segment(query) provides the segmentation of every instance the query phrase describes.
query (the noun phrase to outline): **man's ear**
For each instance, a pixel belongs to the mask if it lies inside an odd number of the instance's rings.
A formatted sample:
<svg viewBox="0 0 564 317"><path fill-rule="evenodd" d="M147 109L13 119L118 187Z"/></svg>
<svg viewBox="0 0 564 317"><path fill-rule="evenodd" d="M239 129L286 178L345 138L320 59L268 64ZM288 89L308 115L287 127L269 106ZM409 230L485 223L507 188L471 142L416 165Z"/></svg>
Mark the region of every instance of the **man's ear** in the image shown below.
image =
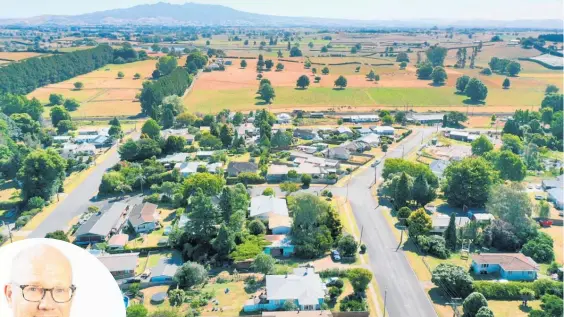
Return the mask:
<svg viewBox="0 0 564 317"><path fill-rule="evenodd" d="M12 285L10 284L6 284L4 288L4 292L7 302L10 307L12 307L12 298L13 294Z"/></svg>

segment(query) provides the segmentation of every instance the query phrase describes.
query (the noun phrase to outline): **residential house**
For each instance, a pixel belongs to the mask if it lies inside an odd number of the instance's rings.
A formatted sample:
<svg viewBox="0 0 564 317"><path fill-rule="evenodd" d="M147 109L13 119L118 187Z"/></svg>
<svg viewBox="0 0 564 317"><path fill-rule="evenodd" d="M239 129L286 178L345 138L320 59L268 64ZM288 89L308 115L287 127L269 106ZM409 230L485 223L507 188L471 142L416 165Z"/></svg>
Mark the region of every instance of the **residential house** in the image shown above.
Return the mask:
<svg viewBox="0 0 564 317"><path fill-rule="evenodd" d="M285 124L290 123L290 122L292 119L291 115L290 115L286 113L282 113L278 115L277 116L277 122L280 124Z"/></svg>
<svg viewBox="0 0 564 317"><path fill-rule="evenodd" d="M65 143L63 146L61 153L61 156L68 159L83 155L84 156L94 156L96 153L96 149L95 145L86 143L79 144L69 143Z"/></svg>
<svg viewBox="0 0 564 317"><path fill-rule="evenodd" d="M542 188L546 191L553 188L560 188L564 187L564 175L561 175L556 178L542 181Z"/></svg>
<svg viewBox="0 0 564 317"><path fill-rule="evenodd" d="M72 139L72 137L70 136L54 136L53 138L53 142L56 143L67 143L71 141Z"/></svg>
<svg viewBox="0 0 564 317"><path fill-rule="evenodd" d="M326 169L316 165L309 163L303 163L299 165L294 167L290 167L286 165L279 165L273 164L269 166L266 177L267 181L274 182L278 182L287 179L287 174L290 170L294 170L300 175L306 174L312 176L312 178L322 178L327 174L337 170L331 169Z"/></svg>
<svg viewBox="0 0 564 317"><path fill-rule="evenodd" d="M278 198L271 196L267 196L262 195L251 198L251 203L249 208L250 212L250 217L254 217L265 220L269 219L271 215L289 216L287 204L285 199Z"/></svg>
<svg viewBox="0 0 564 317"><path fill-rule="evenodd" d="M306 140L309 140L320 139L318 132L312 129L302 129L298 128L294 130L293 135L294 137Z"/></svg>
<svg viewBox="0 0 564 317"><path fill-rule="evenodd" d="M258 135L259 129L255 127L253 123L245 123L237 127L236 128L236 129L238 136L249 136L249 137Z"/></svg>
<svg viewBox="0 0 564 317"><path fill-rule="evenodd" d="M449 138L456 140L463 141L467 141L468 139L469 133L467 132L455 130L452 130L448 135Z"/></svg>
<svg viewBox="0 0 564 317"><path fill-rule="evenodd" d="M357 130L360 134L361 136L365 136L371 134L372 134L372 130L369 128L361 127L363 128L361 128Z"/></svg>
<svg viewBox="0 0 564 317"><path fill-rule="evenodd" d="M446 231L447 228L450 221L450 217L446 215L439 215L432 218L432 227L433 227L430 231L431 233L440 234L441 234ZM464 227L467 223L471 222L469 218L465 216L461 217L456 217L455 219L455 223L457 228Z"/></svg>
<svg viewBox="0 0 564 317"><path fill-rule="evenodd" d="M353 133L351 129L347 127L343 126L339 126L336 130L338 133L339 134L344 134L350 137L353 136Z"/></svg>
<svg viewBox="0 0 564 317"><path fill-rule="evenodd" d="M289 159L292 160L295 166L298 166L302 164L307 163L317 166L330 168L335 169L340 166L340 162L336 160L327 159L322 157L318 157L310 154L298 151L291 151Z"/></svg>
<svg viewBox="0 0 564 317"><path fill-rule="evenodd" d="M179 170L180 174L185 177L192 174L197 173L199 166L205 166L208 173L216 173L219 168L220 170L223 166L223 162L209 163L201 161L190 161L182 163L178 163L173 167L178 170Z"/></svg>
<svg viewBox="0 0 564 317"><path fill-rule="evenodd" d="M495 219L495 218L491 213L483 212L479 212L481 213L469 211L468 213L468 217L473 221L480 222L484 222L488 223Z"/></svg>
<svg viewBox="0 0 564 317"><path fill-rule="evenodd" d="M188 153L176 153L168 155L167 156L163 158L157 159L158 162L164 164L169 164L174 165L174 164L186 162L188 158L191 155Z"/></svg>
<svg viewBox="0 0 564 317"><path fill-rule="evenodd" d="M560 210L564 209L564 190L561 186L557 188L553 188L548 190L547 193L548 194L547 199L552 202L553 202L555 208L560 209Z"/></svg>
<svg viewBox="0 0 564 317"><path fill-rule="evenodd" d="M520 253L483 253L481 254L473 254L471 267L474 274L499 274L500 278L506 280L528 281L532 281L536 279L539 266L534 260Z"/></svg>
<svg viewBox="0 0 564 317"><path fill-rule="evenodd" d="M316 311L301 311L298 310L294 311L262 311L262 317L335 317L330 310ZM369 312L346 312L346 315L350 317L369 317ZM339 313L334 314L338 315Z"/></svg>
<svg viewBox="0 0 564 317"><path fill-rule="evenodd" d="M107 128L93 129L87 128L78 130L78 135L89 135L94 136L103 135L108 136L109 134L109 128L105 127Z"/></svg>
<svg viewBox="0 0 564 317"><path fill-rule="evenodd" d="M351 116L347 116L343 117L343 121L346 122L360 123L371 122L378 122L380 119L378 115L355 115Z"/></svg>
<svg viewBox="0 0 564 317"><path fill-rule="evenodd" d="M324 113L318 112L312 112L314 113L310 113L309 117L312 118L324 118Z"/></svg>
<svg viewBox="0 0 564 317"><path fill-rule="evenodd" d="M150 203L144 203L142 204L135 205L132 209L129 219L129 223L136 233L147 233L159 228L160 226L159 220L160 220L159 214L157 209L157 205Z"/></svg>
<svg viewBox="0 0 564 317"><path fill-rule="evenodd" d="M389 126L377 126L374 130L373 128L373 132L379 135L393 136L395 132L395 130L393 127Z"/></svg>
<svg viewBox="0 0 564 317"><path fill-rule="evenodd" d="M340 147L329 148L326 153L326 157L333 159L345 160L349 159L351 155L349 150L345 147L339 146Z"/></svg>
<svg viewBox="0 0 564 317"><path fill-rule="evenodd" d="M264 247L264 253L270 255L274 257L289 257L294 254L295 246L291 242L291 238L284 234L275 234L271 235L266 235L265 238L271 244Z"/></svg>
<svg viewBox="0 0 564 317"><path fill-rule="evenodd" d="M108 136L104 135L98 135L94 140L89 143L95 146L95 148L109 147L113 144L113 140Z"/></svg>
<svg viewBox="0 0 564 317"><path fill-rule="evenodd" d="M344 143L339 147L343 147L345 148L351 152L355 152L360 153L371 149L370 145L361 140L355 140L353 141L349 141Z"/></svg>
<svg viewBox="0 0 564 317"><path fill-rule="evenodd" d="M290 216L283 215L277 214L273 214L269 216L268 221L268 227L271 231L273 235L277 235L288 234L290 233L292 224L292 220Z"/></svg>
<svg viewBox="0 0 564 317"><path fill-rule="evenodd" d="M121 230L127 219L130 209L129 205L120 202L116 202L109 207L93 215L83 224L79 227L75 234L75 238L74 243L78 245L83 245L94 244L104 242L113 234L117 233Z"/></svg>
<svg viewBox="0 0 564 317"><path fill-rule="evenodd" d="M415 123L420 122L418 123L429 125L433 124L442 123L444 115L444 114L440 113L432 114L425 114L413 113L408 115L407 116L407 121L410 122Z"/></svg>
<svg viewBox="0 0 564 317"><path fill-rule="evenodd" d="M197 151L196 153L196 157L200 159L208 159L212 156L214 155L215 151Z"/></svg>
<svg viewBox="0 0 564 317"><path fill-rule="evenodd" d="M444 172L449 164L449 161L443 160L435 160L431 162L430 167L430 168L435 175L439 178L442 178Z"/></svg>
<svg viewBox="0 0 564 317"><path fill-rule="evenodd" d="M108 240L107 245L107 250L110 251L120 250L124 250L125 246L129 240L129 236L126 234L115 234Z"/></svg>
<svg viewBox="0 0 564 317"><path fill-rule="evenodd" d="M319 151L318 147L314 146L310 146L300 145L296 147L299 151L309 154L313 154Z"/></svg>
<svg viewBox="0 0 564 317"><path fill-rule="evenodd" d="M379 145L380 141L380 136L376 134L372 133L365 135L357 140L363 142L373 147L377 147Z"/></svg>
<svg viewBox="0 0 564 317"><path fill-rule="evenodd" d="M151 275L150 282L157 283L163 283L172 282L175 274L182 264L182 262L173 258L161 258L158 263L155 267L151 269Z"/></svg>
<svg viewBox="0 0 564 317"><path fill-rule="evenodd" d="M162 130L161 133L161 138L166 139L170 136L178 136L184 138L189 145L193 143L195 136L189 133L187 128L183 128L185 129L170 129Z"/></svg>
<svg viewBox="0 0 564 317"><path fill-rule="evenodd" d="M139 253L133 253L111 254L103 253L97 256L98 260L109 270L112 275L116 280L120 279L129 278L135 276L135 272L139 256Z"/></svg>
<svg viewBox="0 0 564 317"><path fill-rule="evenodd" d="M258 166L256 163L252 162L230 162L227 167L227 172L228 176L233 177L235 177L244 172L256 173L258 170Z"/></svg>
<svg viewBox="0 0 564 317"><path fill-rule="evenodd" d="M326 294L326 287L319 275L315 272L313 268L295 268L291 274L281 275L266 275L266 293L248 300L243 307L244 312L249 312L261 310L269 310L267 311L281 310L286 301L290 301L296 305L300 311L305 311L320 310Z"/></svg>

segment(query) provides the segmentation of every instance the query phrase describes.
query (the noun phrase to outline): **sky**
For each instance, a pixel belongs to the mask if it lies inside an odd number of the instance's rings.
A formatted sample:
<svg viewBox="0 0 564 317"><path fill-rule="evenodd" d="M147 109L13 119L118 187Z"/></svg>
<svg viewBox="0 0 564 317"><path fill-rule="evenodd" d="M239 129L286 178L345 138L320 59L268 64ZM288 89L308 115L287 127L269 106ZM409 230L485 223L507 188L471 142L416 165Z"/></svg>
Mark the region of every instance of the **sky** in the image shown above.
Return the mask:
<svg viewBox="0 0 564 317"><path fill-rule="evenodd" d="M351 19L358 20L405 20L428 19L455 20L510 20L533 19L563 19L564 2L560 0L473 0L469 1L451 0L323 0L193 0L189 2L212 4L220 4L244 11L255 13L285 16L298 16ZM118 8L125 8L141 4L154 3L161 1L180 4L188 1L174 0L63 0L0 0L0 18L18 18L42 15L73 15Z"/></svg>

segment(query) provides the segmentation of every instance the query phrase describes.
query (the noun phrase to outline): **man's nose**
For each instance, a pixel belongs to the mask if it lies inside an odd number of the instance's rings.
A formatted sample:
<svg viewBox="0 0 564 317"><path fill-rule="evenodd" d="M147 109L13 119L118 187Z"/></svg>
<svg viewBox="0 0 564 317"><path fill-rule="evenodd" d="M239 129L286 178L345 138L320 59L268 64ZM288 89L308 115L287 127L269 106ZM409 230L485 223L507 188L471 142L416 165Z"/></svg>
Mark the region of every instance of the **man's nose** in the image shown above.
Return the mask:
<svg viewBox="0 0 564 317"><path fill-rule="evenodd" d="M54 309L56 304L52 297L52 295L51 293L46 291L46 292L43 298L39 303L39 309L42 310L50 310Z"/></svg>

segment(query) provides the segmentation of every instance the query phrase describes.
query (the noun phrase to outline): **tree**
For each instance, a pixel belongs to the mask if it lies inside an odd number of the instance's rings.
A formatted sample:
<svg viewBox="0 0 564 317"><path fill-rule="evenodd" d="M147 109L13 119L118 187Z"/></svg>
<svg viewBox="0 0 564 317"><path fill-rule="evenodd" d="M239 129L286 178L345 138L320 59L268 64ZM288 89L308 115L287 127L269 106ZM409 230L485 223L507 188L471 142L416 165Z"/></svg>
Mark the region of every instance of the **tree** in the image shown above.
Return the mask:
<svg viewBox="0 0 564 317"><path fill-rule="evenodd" d="M214 249L217 253L220 259L226 259L230 253L234 250L236 246L234 236L229 230L225 224L222 224L219 230L217 237L212 241L212 245Z"/></svg>
<svg viewBox="0 0 564 317"><path fill-rule="evenodd" d="M202 284L206 282L208 278L208 273L205 268L201 265L197 263L188 261L186 262L179 268L174 277L175 282L177 282L179 287L183 289L189 289L194 286Z"/></svg>
<svg viewBox="0 0 564 317"><path fill-rule="evenodd" d="M353 236L349 235L344 235L339 239L338 244L338 249L342 256L349 257L353 257L355 256L358 249L359 244L358 243L354 238Z"/></svg>
<svg viewBox="0 0 564 317"><path fill-rule="evenodd" d="M344 89L347 85L347 79L343 76L342 75L338 77L336 81L335 79L334 85L340 88L340 89Z"/></svg>
<svg viewBox="0 0 564 317"><path fill-rule="evenodd" d="M309 77L305 75L301 75L298 79L296 85L302 89L304 89L310 85L310 81Z"/></svg>
<svg viewBox="0 0 564 317"><path fill-rule="evenodd" d="M563 314L564 307L564 303L561 297L553 295L547 294L546 294L541 297L541 302L542 302L540 306L545 313L547 317L552 316L562 316Z"/></svg>
<svg viewBox="0 0 564 317"><path fill-rule="evenodd" d="M525 255L530 257L537 262L542 263L549 263L553 261L555 257L554 250L554 242L552 238L547 234L541 231L536 238L528 240L523 246L521 252Z"/></svg>
<svg viewBox="0 0 564 317"><path fill-rule="evenodd" d="M538 208L538 213L539 217L545 219L550 217L550 206L547 202L543 201L540 201Z"/></svg>
<svg viewBox="0 0 564 317"><path fill-rule="evenodd" d="M277 63L276 68L277 71L282 71L284 68L284 64L280 63Z"/></svg>
<svg viewBox="0 0 564 317"><path fill-rule="evenodd" d="M401 62L400 65L400 70L404 70L407 66L407 63L405 62Z"/></svg>
<svg viewBox="0 0 564 317"><path fill-rule="evenodd" d="M157 122L153 119L148 119L143 125L141 131L141 133L146 135L150 138L152 139L156 139L160 138L160 127Z"/></svg>
<svg viewBox="0 0 564 317"><path fill-rule="evenodd" d="M303 174L301 177L302 185L303 183L304 188L308 188L310 186L312 179L311 175L307 174Z"/></svg>
<svg viewBox="0 0 564 317"><path fill-rule="evenodd" d="M363 268L353 268L348 271L347 275L355 293L358 294L363 294L366 290L368 286L372 279L372 272L367 269Z"/></svg>
<svg viewBox="0 0 564 317"><path fill-rule="evenodd" d="M452 162L446 169L444 173L445 183L444 181L443 191L448 203L453 206L460 207L465 205L471 207L482 207L487 201L490 188L497 180L497 176L491 164L481 157L470 157L456 162Z"/></svg>
<svg viewBox="0 0 564 317"><path fill-rule="evenodd" d="M190 213L188 214L190 221L187 225L187 232L189 236L197 241L204 242L210 241L217 235L217 226L220 214L218 209L212 202L210 197L205 194L202 188L198 188L193 196L191 196L190 205ZM205 173L197 173L200 174L207 174Z"/></svg>
<svg viewBox="0 0 564 317"><path fill-rule="evenodd" d="M259 253L254 259L252 264L252 268L256 271L266 275L273 272L276 261L271 255L262 253Z"/></svg>
<svg viewBox="0 0 564 317"><path fill-rule="evenodd" d="M406 113L403 111L397 111L394 116L394 121L398 123L405 123L406 119Z"/></svg>
<svg viewBox="0 0 564 317"><path fill-rule="evenodd" d="M473 102L477 102L482 101L487 98L488 91L487 87L478 79L477 78L473 78L469 80L468 84L467 84L464 92Z"/></svg>
<svg viewBox="0 0 564 317"><path fill-rule="evenodd" d="M241 68L246 68L247 66L247 61L243 59L244 60L241 60L240 64Z"/></svg>
<svg viewBox="0 0 564 317"><path fill-rule="evenodd" d="M290 50L290 57L298 57L302 56L302 54L301 50L297 47L292 47Z"/></svg>
<svg viewBox="0 0 564 317"><path fill-rule="evenodd" d="M61 120L57 125L57 133L59 134L63 134L68 132L68 131L76 129L76 127L71 120Z"/></svg>
<svg viewBox="0 0 564 317"><path fill-rule="evenodd" d="M501 148L502 152L504 150L510 151L516 154L520 154L523 150L524 146L523 143L519 137L515 135L509 134L505 134L502 136L502 140L503 144Z"/></svg>
<svg viewBox="0 0 564 317"><path fill-rule="evenodd" d="M409 207L402 207L398 210L397 217L399 219L406 219L411 215L412 211Z"/></svg>
<svg viewBox="0 0 564 317"><path fill-rule="evenodd" d="M508 134L511 134L517 136L521 135L521 133L522 133L520 129L519 124L516 120L512 119L508 119L505 124L503 130L504 136Z"/></svg>
<svg viewBox="0 0 564 317"><path fill-rule="evenodd" d="M231 147L232 142L233 144L233 140L234 132L232 126L228 124L224 124L220 130L220 139L222 143L225 148Z"/></svg>
<svg viewBox="0 0 564 317"><path fill-rule="evenodd" d="M134 304L127 307L126 317L146 317L148 316L148 312L147 308L145 308L143 304Z"/></svg>
<svg viewBox="0 0 564 317"><path fill-rule="evenodd" d="M330 71L328 67L324 67L322 70L322 74L324 75L328 75Z"/></svg>
<svg viewBox="0 0 564 317"><path fill-rule="evenodd" d="M356 54L358 51L356 47L352 47L350 51L351 54Z"/></svg>
<svg viewBox="0 0 564 317"><path fill-rule="evenodd" d="M564 99L563 94L558 94L554 93L545 96L541 104L541 108L552 108L554 113L561 111L563 111L563 103L564 103L563 99Z"/></svg>
<svg viewBox="0 0 564 317"><path fill-rule="evenodd" d="M299 191L300 187L299 184L290 182L284 182L280 184L280 188L282 191L287 193L287 195L291 193Z"/></svg>
<svg viewBox="0 0 564 317"><path fill-rule="evenodd" d="M519 291L519 293L523 300L523 305L526 307L528 307L527 302L535 298L535 292L529 288L524 288Z"/></svg>
<svg viewBox="0 0 564 317"><path fill-rule="evenodd" d="M121 71L120 70L117 74L117 78L120 79L121 79L125 77L125 74Z"/></svg>
<svg viewBox="0 0 564 317"><path fill-rule="evenodd" d="M434 69L433 70L433 66L431 63L425 62L427 63L420 64L417 69L416 72L418 79L426 80L431 78L432 73Z"/></svg>
<svg viewBox="0 0 564 317"><path fill-rule="evenodd" d="M281 50L280 49L277 53L277 57L280 59L281 58L283 58L283 54Z"/></svg>
<svg viewBox="0 0 564 317"><path fill-rule="evenodd" d="M275 193L273 189L269 187L268 187L263 191L262 195L265 196L275 196Z"/></svg>
<svg viewBox="0 0 564 317"><path fill-rule="evenodd" d="M522 181L526 176L527 167L520 156L509 151L505 150L494 154L498 155L491 155L496 157L494 160L495 168L499 171L499 175L501 179L514 181Z"/></svg>
<svg viewBox="0 0 564 317"><path fill-rule="evenodd" d="M509 78L505 78L502 84L503 89L509 89L510 85L511 85L510 82Z"/></svg>
<svg viewBox="0 0 564 317"><path fill-rule="evenodd" d="M464 76L459 77L456 82L456 88L459 93L464 93L465 90L467 85L470 80L470 77L466 75L462 75Z"/></svg>
<svg viewBox="0 0 564 317"><path fill-rule="evenodd" d="M199 51L194 51L188 55L186 61L186 66L188 66L190 62L194 62L198 69L202 69L207 65L208 61L208 56Z"/></svg>
<svg viewBox="0 0 564 317"><path fill-rule="evenodd" d="M274 65L273 61L269 59L270 60L266 60L265 62L265 66L267 70L271 70Z"/></svg>
<svg viewBox="0 0 564 317"><path fill-rule="evenodd" d="M490 308L484 306L480 308L476 314L475 317L494 317L494 315Z"/></svg>
<svg viewBox="0 0 564 317"><path fill-rule="evenodd" d="M304 68L309 69L311 66L311 62L308 58L304 63Z"/></svg>
<svg viewBox="0 0 564 317"><path fill-rule="evenodd" d="M477 292L473 292L464 299L463 306L464 316L473 317L475 317L479 310L483 307L487 307L488 305L486 298L481 293Z"/></svg>
<svg viewBox="0 0 564 317"><path fill-rule="evenodd" d="M180 306L184 303L186 299L186 295L183 289L173 289L168 292L168 298L171 306L174 307Z"/></svg>
<svg viewBox="0 0 564 317"><path fill-rule="evenodd" d="M68 111L62 106L56 106L51 108L50 113L51 121L53 125L53 126L57 126L58 123L63 120L71 120L71 117Z"/></svg>
<svg viewBox="0 0 564 317"><path fill-rule="evenodd" d="M532 214L533 208L531 201L523 186L517 183L511 183L506 185L502 184L496 186L492 188L489 199L486 205L487 210L495 216L502 220L523 231L525 231L523 228L531 226L528 220Z"/></svg>
<svg viewBox="0 0 564 317"><path fill-rule="evenodd" d="M64 101L64 99L63 95L59 94L51 93L49 96L49 100L50 104L54 106L57 105L62 105Z"/></svg>
<svg viewBox="0 0 564 317"><path fill-rule="evenodd" d="M327 53L328 51L328 50L327 46L323 46L321 49L321 53Z"/></svg>
<svg viewBox="0 0 564 317"><path fill-rule="evenodd" d="M484 68L481 72L480 70L480 74L482 74L488 76L492 75L492 70L489 68Z"/></svg>
<svg viewBox="0 0 564 317"><path fill-rule="evenodd" d="M24 201L35 196L40 197L47 201L61 189L65 178L66 162L54 149L48 149L46 150L36 150L27 155L18 174L18 179L22 190L21 194Z"/></svg>
<svg viewBox="0 0 564 317"><path fill-rule="evenodd" d="M443 66L444 60L447 54L448 50L445 48L437 46L433 46L429 48L428 48L426 52L427 59L429 60L433 67L439 66Z"/></svg>
<svg viewBox="0 0 564 317"><path fill-rule="evenodd" d="M396 185L396 188L394 189L393 198L394 207L397 209L406 206L411 199L411 188L409 185L408 175L404 171L401 175L399 180Z"/></svg>
<svg viewBox="0 0 564 317"><path fill-rule="evenodd" d="M396 62L404 62L409 63L409 61L410 61L408 56L407 53L403 52L399 52L396 57Z"/></svg>
<svg viewBox="0 0 564 317"><path fill-rule="evenodd" d="M545 95L554 94L558 93L559 89L556 85L551 84L547 85L547 86L545 90Z"/></svg>
<svg viewBox="0 0 564 317"><path fill-rule="evenodd" d="M261 235L266 233L266 227L263 222L258 219L254 219L256 220L251 221L248 226L249 232L254 235Z"/></svg>
<svg viewBox="0 0 564 317"><path fill-rule="evenodd" d="M369 80L373 81L375 78L375 74L374 70L370 70L370 71L366 76Z"/></svg>
<svg viewBox="0 0 564 317"><path fill-rule="evenodd" d="M436 194L434 188L430 187L424 175L420 174L415 178L411 192L412 199L416 201L419 206L423 206L432 201L436 198Z"/></svg>
<svg viewBox="0 0 564 317"><path fill-rule="evenodd" d="M505 70L508 75L513 77L518 75L520 72L521 71L521 67L520 63L513 61L512 61L508 63Z"/></svg>
<svg viewBox="0 0 564 317"><path fill-rule="evenodd" d="M487 136L483 135L480 135L480 137L473 141L472 141L471 145L472 149L472 154L475 155L481 156L488 152L492 151L493 149L493 145L492 143Z"/></svg>
<svg viewBox="0 0 564 317"><path fill-rule="evenodd" d="M176 57L170 56L162 56L164 57L160 57L156 65L156 69L160 72L161 76L165 76L170 74L177 66L178 68L178 62Z"/></svg>
<svg viewBox="0 0 564 317"><path fill-rule="evenodd" d="M450 250L455 251L456 249L457 242L456 221L456 214L453 212L450 217L449 223L446 230L445 229L444 236L446 245Z"/></svg>
<svg viewBox="0 0 564 317"><path fill-rule="evenodd" d="M551 124L551 131L554 137L561 139L563 138L564 124L564 120L563 112L561 111L557 111L553 116L553 118Z"/></svg>
<svg viewBox="0 0 564 317"><path fill-rule="evenodd" d="M186 145L186 141L183 136L178 136L170 135L166 140L165 147L164 145L164 150L165 152L170 154L180 152L183 150Z"/></svg>
<svg viewBox="0 0 564 317"><path fill-rule="evenodd" d="M439 66L438 66L433 69L431 76L431 77L435 85L443 85L447 78L447 74L443 67Z"/></svg>
<svg viewBox="0 0 564 317"><path fill-rule="evenodd" d="M77 90L81 90L84 86L85 85L81 82L76 82L73 84L75 89Z"/></svg>
<svg viewBox="0 0 564 317"><path fill-rule="evenodd" d="M293 136L291 132L289 131L283 131L283 129L280 129L272 136L271 141L271 146L274 148L287 148L292 144Z"/></svg>
<svg viewBox="0 0 564 317"><path fill-rule="evenodd" d="M450 290L450 292L459 297L466 297L472 292L473 288L473 278L469 274L465 268L449 263L440 263L432 272L432 281L435 285L439 285Z"/></svg>
<svg viewBox="0 0 564 317"><path fill-rule="evenodd" d="M67 242L70 242L66 234L61 230L56 230L58 231L51 232L46 234L45 237L46 238L54 239Z"/></svg>
<svg viewBox="0 0 564 317"><path fill-rule="evenodd" d="M272 99L276 98L275 97L275 92L273 88L270 84L263 84L265 85L261 85L258 92L261 98L262 99L266 102L264 103L270 104Z"/></svg>
<svg viewBox="0 0 564 317"><path fill-rule="evenodd" d="M420 208L415 211L411 213L407 220L408 228L409 235L414 238L420 235L426 235L432 228L432 221L431 217L427 214L423 208Z"/></svg>
<svg viewBox="0 0 564 317"><path fill-rule="evenodd" d="M141 74L139 73L135 73L134 75L134 79L140 79L141 78Z"/></svg>

